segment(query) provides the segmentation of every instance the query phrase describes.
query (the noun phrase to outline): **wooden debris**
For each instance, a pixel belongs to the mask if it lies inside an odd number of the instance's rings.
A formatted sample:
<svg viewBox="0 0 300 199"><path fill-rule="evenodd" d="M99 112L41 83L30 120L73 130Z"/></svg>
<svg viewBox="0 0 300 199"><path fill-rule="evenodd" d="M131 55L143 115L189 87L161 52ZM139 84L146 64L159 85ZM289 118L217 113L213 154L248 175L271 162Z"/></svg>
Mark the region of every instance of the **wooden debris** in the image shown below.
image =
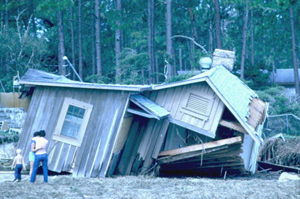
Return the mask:
<svg viewBox="0 0 300 199"><path fill-rule="evenodd" d="M167 156L180 154L200 150L208 149L221 146L228 145L236 143L241 143L242 141L241 135L237 137L229 138L221 140L213 141L215 142L210 142L202 144L194 145L182 148L170 150L168 151L163 151L159 153L159 157L163 156Z"/></svg>
<svg viewBox="0 0 300 199"><path fill-rule="evenodd" d="M221 176L223 177L230 174L234 174L238 173L243 174L247 173L244 167L244 163L240 155L241 151L242 136L237 137L229 138L201 144L161 152L157 161L160 169L159 173L163 176L174 175L202 175Z"/></svg>
<svg viewBox="0 0 300 199"><path fill-rule="evenodd" d="M238 123L224 120L221 120L219 123L220 125L226 127L240 132L245 134L249 134L248 133L244 128L243 126Z"/></svg>
<svg viewBox="0 0 300 199"><path fill-rule="evenodd" d="M300 173L300 168L289 166L282 165L269 163L269 162L258 161L258 165L262 168L266 170L267 169L269 169L271 171L280 171L293 172Z"/></svg>

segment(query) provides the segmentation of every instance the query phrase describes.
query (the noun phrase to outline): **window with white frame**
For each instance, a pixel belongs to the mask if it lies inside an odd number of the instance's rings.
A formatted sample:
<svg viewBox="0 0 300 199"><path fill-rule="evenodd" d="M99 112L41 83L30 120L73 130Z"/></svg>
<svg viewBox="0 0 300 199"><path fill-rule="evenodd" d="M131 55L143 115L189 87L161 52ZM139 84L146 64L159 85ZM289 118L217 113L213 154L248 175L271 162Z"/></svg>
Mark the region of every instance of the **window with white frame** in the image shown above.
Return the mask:
<svg viewBox="0 0 300 199"><path fill-rule="evenodd" d="M61 111L59 116L57 125L54 132L53 139L59 141L76 146L80 146L82 142L84 136L91 112L93 106L90 104L73 99L69 98L65 98Z"/></svg>

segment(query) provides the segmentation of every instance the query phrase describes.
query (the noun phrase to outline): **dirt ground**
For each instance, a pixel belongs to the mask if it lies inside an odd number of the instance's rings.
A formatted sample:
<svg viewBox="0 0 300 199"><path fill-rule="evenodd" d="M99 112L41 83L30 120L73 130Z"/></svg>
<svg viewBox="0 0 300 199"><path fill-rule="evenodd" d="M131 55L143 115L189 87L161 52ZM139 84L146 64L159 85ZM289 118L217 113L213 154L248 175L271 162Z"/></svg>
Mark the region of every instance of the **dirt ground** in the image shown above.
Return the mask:
<svg viewBox="0 0 300 199"><path fill-rule="evenodd" d="M66 175L54 176L50 176L48 185L44 183L41 175L38 176L36 183L32 184L28 181L28 175L23 175L23 180L20 182L13 182L13 172L0 172L0 198L29 199L39 198L44 199L54 198L65 199L85 198L126 199L159 199L164 198L168 199L177 198L205 198L209 199L214 198L239 198L255 199L259 198L270 199L296 199L300 199L300 181L278 182L278 175L274 174L263 174L266 176L257 176L244 178L226 179L190 178L165 178L145 177L141 176L137 177L130 176L111 178L76 178Z"/></svg>

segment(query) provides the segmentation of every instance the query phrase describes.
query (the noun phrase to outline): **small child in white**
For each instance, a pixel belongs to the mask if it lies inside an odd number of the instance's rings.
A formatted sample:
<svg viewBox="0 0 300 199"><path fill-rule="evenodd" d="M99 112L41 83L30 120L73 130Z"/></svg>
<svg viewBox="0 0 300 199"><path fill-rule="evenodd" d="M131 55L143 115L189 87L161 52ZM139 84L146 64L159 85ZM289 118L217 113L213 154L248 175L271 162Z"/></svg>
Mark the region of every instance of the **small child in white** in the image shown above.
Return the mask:
<svg viewBox="0 0 300 199"><path fill-rule="evenodd" d="M23 156L21 154L21 149L17 149L16 152L17 154L14 159L11 167L13 170L15 167L15 174L14 174L15 176L14 183L15 181L20 182L21 180L21 174L22 168L23 166L24 170L26 169Z"/></svg>

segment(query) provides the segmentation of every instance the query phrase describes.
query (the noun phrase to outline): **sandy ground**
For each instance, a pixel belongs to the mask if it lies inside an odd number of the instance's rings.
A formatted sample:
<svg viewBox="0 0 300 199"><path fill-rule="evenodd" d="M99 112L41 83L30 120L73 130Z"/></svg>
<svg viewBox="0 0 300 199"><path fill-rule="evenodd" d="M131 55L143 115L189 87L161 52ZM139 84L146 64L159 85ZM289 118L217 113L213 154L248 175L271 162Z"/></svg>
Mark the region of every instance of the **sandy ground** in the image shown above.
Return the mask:
<svg viewBox="0 0 300 199"><path fill-rule="evenodd" d="M165 178L145 177L141 176L137 177L131 176L111 178L76 178L69 176L50 176L48 185L44 183L41 175L38 176L37 181L33 184L28 181L28 175L23 175L23 180L20 182L12 182L13 176L12 172L8 173L0 172L0 198L12 198L17 199L32 198L42 198L46 199L53 198L73 199L78 198L84 198L117 199L121 198L128 199L159 199L164 198L168 199L177 198L205 198L209 199L214 198L239 198L256 199L260 198L269 199L300 199L300 181L278 182L277 178L263 179L255 177L251 178L228 179L188 178L181 179L175 178Z"/></svg>

